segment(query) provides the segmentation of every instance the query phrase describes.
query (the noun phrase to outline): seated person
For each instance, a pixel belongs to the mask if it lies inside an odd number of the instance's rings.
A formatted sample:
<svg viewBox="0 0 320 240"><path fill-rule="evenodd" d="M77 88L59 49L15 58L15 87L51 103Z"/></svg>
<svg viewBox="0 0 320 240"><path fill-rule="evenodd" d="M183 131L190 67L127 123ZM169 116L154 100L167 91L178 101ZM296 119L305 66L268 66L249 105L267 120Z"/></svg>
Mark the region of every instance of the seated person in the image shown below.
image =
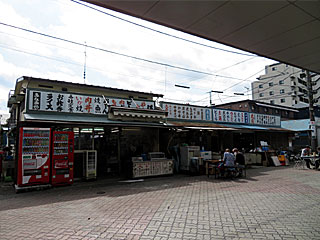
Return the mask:
<svg viewBox="0 0 320 240"><path fill-rule="evenodd" d="M306 157L311 155L311 151L310 146L307 145L303 150L302 148L301 154L301 158ZM310 165L314 166L311 161L310 159L306 158L304 158L304 159L306 163L307 168L311 169Z"/></svg>
<svg viewBox="0 0 320 240"><path fill-rule="evenodd" d="M246 167L245 166L245 160L244 155L240 152L239 151L237 148L235 148L232 150L235 156L235 163L239 168L239 172L238 176L242 176L243 172L243 170L242 168Z"/></svg>
<svg viewBox="0 0 320 240"><path fill-rule="evenodd" d="M235 156L229 151L231 150L227 148L224 153L223 161L223 165L227 167L234 167L235 165ZM224 171L221 171L221 175L224 175Z"/></svg>

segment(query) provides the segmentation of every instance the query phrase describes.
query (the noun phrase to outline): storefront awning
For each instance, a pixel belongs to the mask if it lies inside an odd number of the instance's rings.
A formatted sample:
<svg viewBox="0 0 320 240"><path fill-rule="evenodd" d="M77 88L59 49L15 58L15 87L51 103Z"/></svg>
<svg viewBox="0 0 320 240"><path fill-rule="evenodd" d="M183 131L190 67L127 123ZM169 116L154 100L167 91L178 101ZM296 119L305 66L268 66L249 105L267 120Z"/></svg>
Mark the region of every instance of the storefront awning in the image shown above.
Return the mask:
<svg viewBox="0 0 320 240"><path fill-rule="evenodd" d="M201 130L236 130L235 128L227 127L222 125L211 123L206 123L188 122L179 122L169 121L171 122L167 122L167 126L171 126L172 127L188 129Z"/></svg>
<svg viewBox="0 0 320 240"><path fill-rule="evenodd" d="M128 108L124 107L110 106L109 118L112 119L118 119L122 120L122 119L126 120L130 119L143 121L147 120L160 121L160 120L165 118L167 114L168 113L162 110L148 109L143 109L137 108L139 109Z"/></svg>
<svg viewBox="0 0 320 240"><path fill-rule="evenodd" d="M106 117L108 116L91 116L83 114L81 115L48 114L42 113L25 113L24 115L26 122L51 122L63 124L68 124L73 123L71 124L87 125L91 125L95 124L100 125L105 125L124 126L128 125L133 126L160 127L167 127L165 123L163 122L143 122L125 121L121 121L111 120Z"/></svg>
<svg viewBox="0 0 320 240"><path fill-rule="evenodd" d="M277 131L290 132L290 130L279 127L273 127L263 126L265 127L259 126L250 125L236 124L223 124L223 126L230 127L232 127L239 130L240 129L252 130L263 131Z"/></svg>

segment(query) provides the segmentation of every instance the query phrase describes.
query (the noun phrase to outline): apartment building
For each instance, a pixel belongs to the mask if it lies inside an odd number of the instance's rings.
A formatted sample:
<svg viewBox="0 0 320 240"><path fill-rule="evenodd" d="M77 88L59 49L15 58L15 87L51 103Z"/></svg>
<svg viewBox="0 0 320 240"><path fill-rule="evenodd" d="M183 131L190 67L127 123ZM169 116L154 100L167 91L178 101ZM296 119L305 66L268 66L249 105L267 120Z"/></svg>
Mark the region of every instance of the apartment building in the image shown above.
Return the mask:
<svg viewBox="0 0 320 240"><path fill-rule="evenodd" d="M252 99L261 102L285 106L289 107L293 107L297 104L304 103L309 103L306 77L302 77L303 73L306 71L283 63L277 63L265 67L265 74L257 78L259 80L252 83ZM315 104L320 96L318 92L320 88L320 76L311 72L313 88L313 96L315 100Z"/></svg>

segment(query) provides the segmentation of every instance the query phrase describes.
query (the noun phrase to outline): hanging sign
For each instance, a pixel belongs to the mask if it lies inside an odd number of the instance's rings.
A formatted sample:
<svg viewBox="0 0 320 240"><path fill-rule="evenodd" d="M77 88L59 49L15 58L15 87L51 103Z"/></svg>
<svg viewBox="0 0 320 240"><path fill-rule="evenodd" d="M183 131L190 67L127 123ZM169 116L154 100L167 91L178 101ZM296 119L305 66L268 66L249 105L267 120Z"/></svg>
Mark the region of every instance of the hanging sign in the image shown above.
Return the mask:
<svg viewBox="0 0 320 240"><path fill-rule="evenodd" d="M38 90L28 90L28 110L37 111L69 113L78 113L95 114L100 115L107 114L110 106L115 106L120 107L140 109L155 109L155 105L154 101L141 101L128 99L109 97L98 96L82 95L69 93L53 92L49 92Z"/></svg>

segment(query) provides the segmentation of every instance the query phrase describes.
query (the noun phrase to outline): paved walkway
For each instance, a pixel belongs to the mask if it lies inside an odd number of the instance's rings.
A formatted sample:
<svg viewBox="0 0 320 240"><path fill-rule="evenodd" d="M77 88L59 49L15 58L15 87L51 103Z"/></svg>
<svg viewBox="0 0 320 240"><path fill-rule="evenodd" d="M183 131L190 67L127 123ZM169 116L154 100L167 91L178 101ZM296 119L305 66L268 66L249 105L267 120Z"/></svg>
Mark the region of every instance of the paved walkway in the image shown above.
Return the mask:
<svg viewBox="0 0 320 240"><path fill-rule="evenodd" d="M63 187L46 190L15 194L12 189L2 184L0 190L0 239L145 239L295 239L320 239L320 171L310 170L299 170L288 167L259 167L248 170L246 179L228 180L219 180L202 176L178 176L147 179L143 182L131 183L112 183L108 181L77 183L70 187Z"/></svg>

